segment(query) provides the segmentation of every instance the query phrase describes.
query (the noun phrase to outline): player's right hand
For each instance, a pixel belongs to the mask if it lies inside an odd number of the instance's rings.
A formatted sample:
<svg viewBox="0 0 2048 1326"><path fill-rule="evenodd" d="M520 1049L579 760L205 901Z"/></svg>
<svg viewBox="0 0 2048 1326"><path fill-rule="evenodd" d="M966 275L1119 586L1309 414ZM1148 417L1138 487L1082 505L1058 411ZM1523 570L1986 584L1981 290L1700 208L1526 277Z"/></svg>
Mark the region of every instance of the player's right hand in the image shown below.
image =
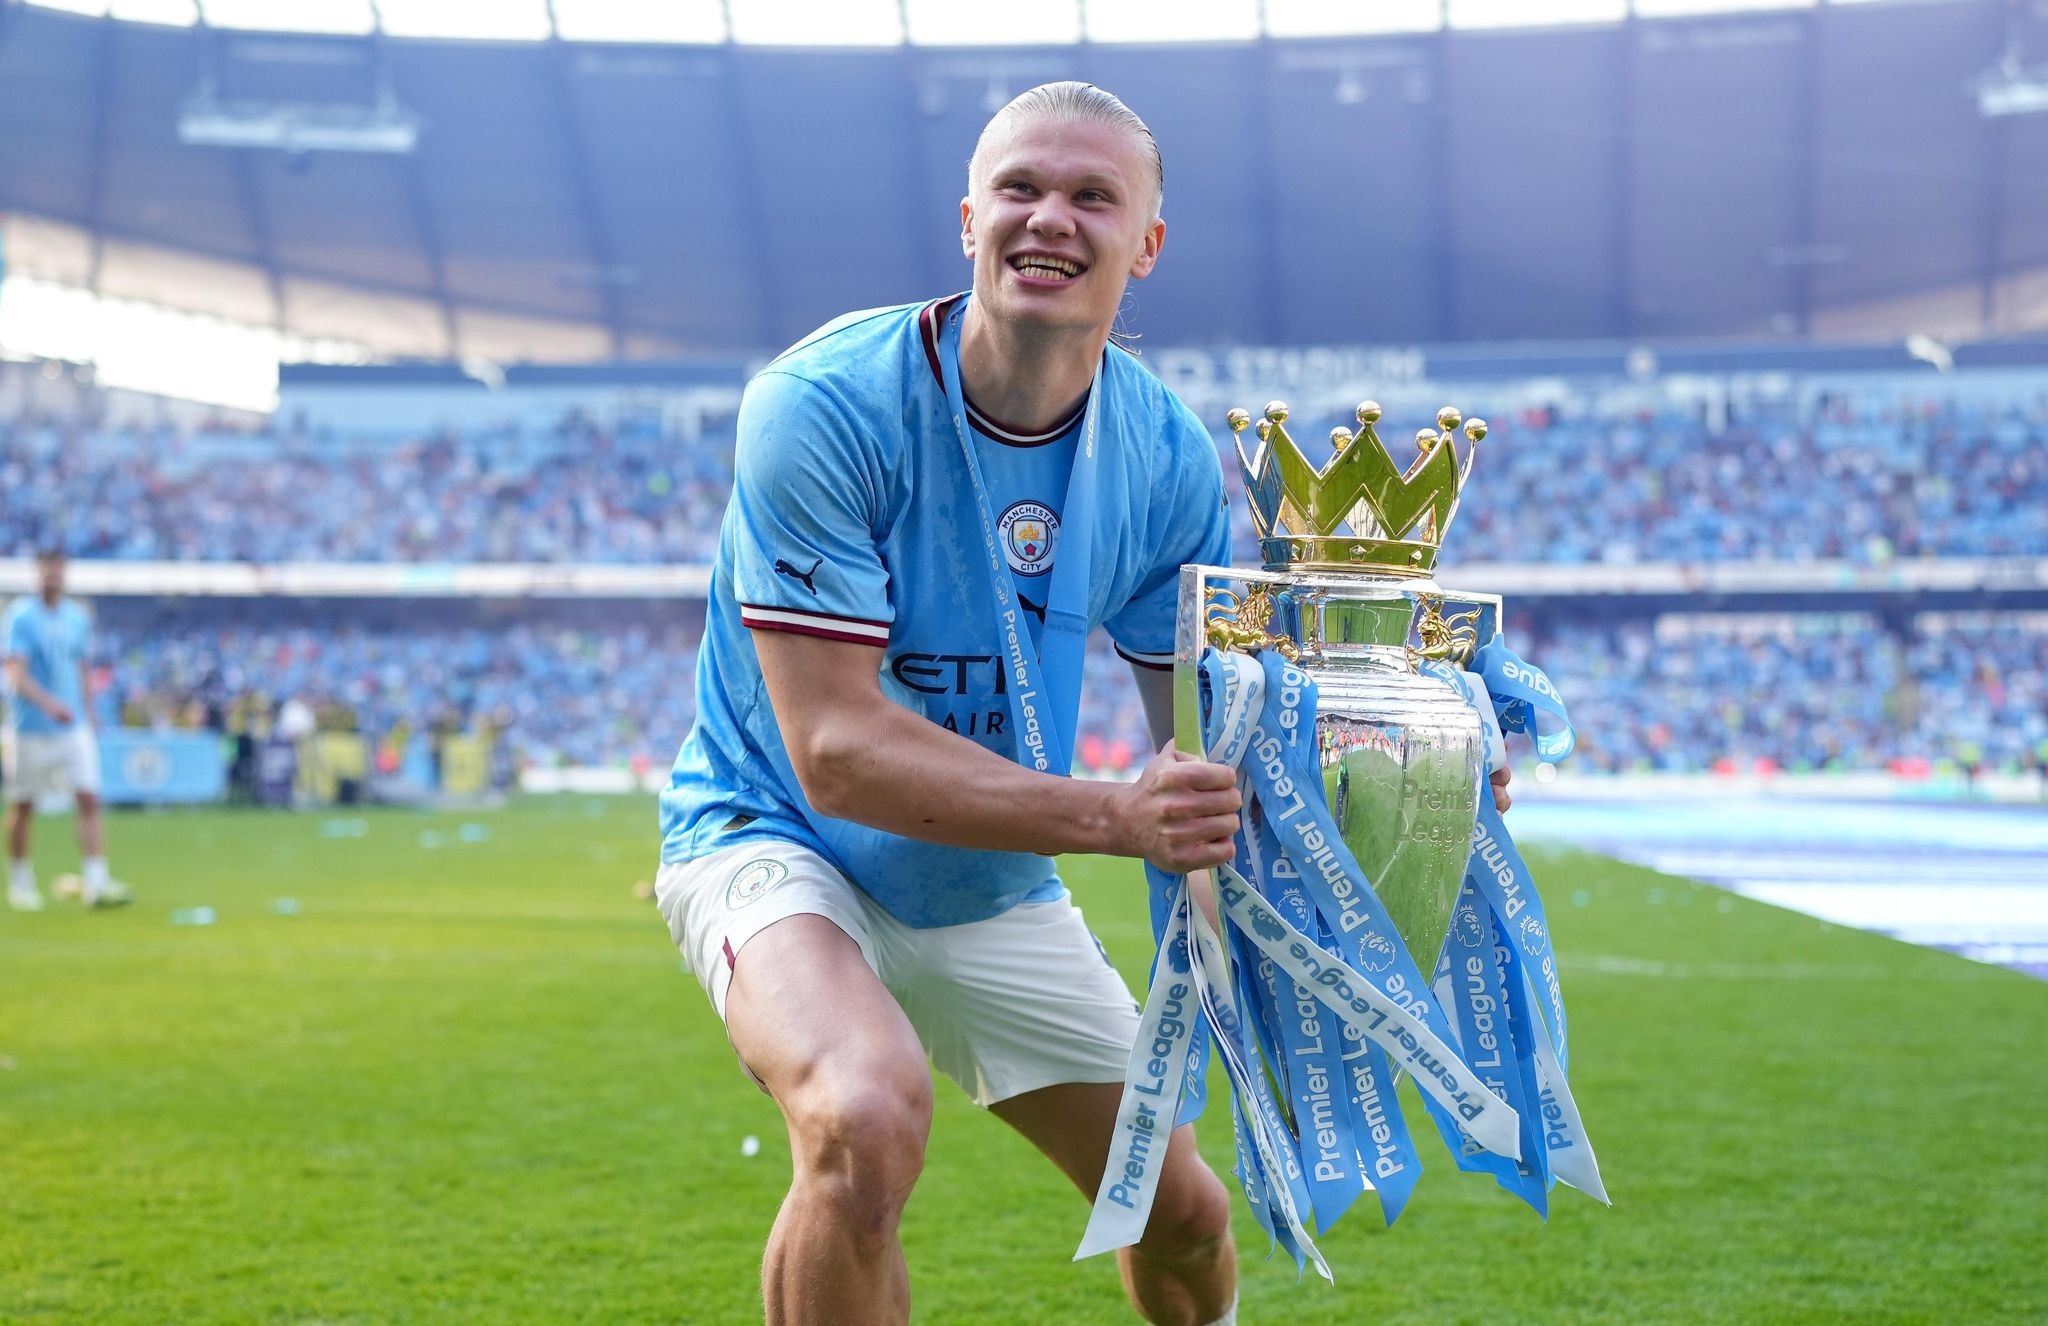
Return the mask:
<svg viewBox="0 0 2048 1326"><path fill-rule="evenodd" d="M61 726L68 726L74 721L74 714L70 707L60 701L54 703L45 710L52 722Z"/></svg>
<svg viewBox="0 0 2048 1326"><path fill-rule="evenodd" d="M1139 856L1175 875L1226 863L1234 858L1234 835L1238 832L1241 803L1234 769L1180 753L1169 743L1149 761L1137 780L1119 793L1119 817L1128 855Z"/></svg>

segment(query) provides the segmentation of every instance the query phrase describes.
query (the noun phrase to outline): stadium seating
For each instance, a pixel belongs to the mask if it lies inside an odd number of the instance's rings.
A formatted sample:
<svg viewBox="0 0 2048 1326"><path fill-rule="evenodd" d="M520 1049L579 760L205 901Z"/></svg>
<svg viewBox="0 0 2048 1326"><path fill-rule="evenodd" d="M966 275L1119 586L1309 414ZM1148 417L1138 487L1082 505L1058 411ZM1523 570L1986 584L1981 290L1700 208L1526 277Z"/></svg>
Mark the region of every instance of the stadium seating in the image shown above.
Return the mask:
<svg viewBox="0 0 2048 1326"><path fill-rule="evenodd" d="M299 699L329 724L379 739L395 731L484 731L501 735L520 764L602 766L670 761L694 718L695 631L630 628L591 630L518 624L505 629L419 630L177 628L164 632L101 634L108 682L98 695L102 721L133 726L228 726L245 701L253 701L258 725L287 700Z"/></svg>
<svg viewBox="0 0 2048 1326"><path fill-rule="evenodd" d="M709 561L730 483L731 432L686 440L654 417L602 425L574 408L552 426L356 437L280 422L276 433L89 429L27 417L0 424L0 556L61 542L77 557L106 560L686 564ZM1445 561L1567 564L1837 559L1874 564L1905 556L2048 556L2048 396L2022 386L1986 388L1937 399L1847 386L1717 408L1614 406L1592 390L1494 418L1483 478L1468 491ZM2048 754L2048 627L2037 616L1919 617L1908 630L1866 614L1795 618L1634 617L1593 626L1554 611L1526 622L1517 639L1561 684L1584 733L1578 767L1606 771L2040 768ZM107 718L145 725L219 725L295 696L364 732L488 729L521 764L657 767L668 762L690 723L696 625L649 631L621 612L598 626L249 628L186 612L168 629L106 632ZM1085 769L1115 775L1142 764L1151 746L1128 670L1097 639L1076 749ZM1255 560L1245 504L1237 499L1239 562Z"/></svg>
<svg viewBox="0 0 2048 1326"><path fill-rule="evenodd" d="M1582 738L1574 765L1592 771L1725 772L1830 770L2031 769L2048 764L2048 618L2041 614L1925 615L1902 637L1865 614L1812 617L1766 614L1749 617L1675 616L1592 628L1551 620L1520 640L1565 692ZM108 635L102 718L143 726L222 724L244 697L258 697L265 711L293 696L375 738L399 729L499 731L521 765L666 766L692 721L695 631L517 625L505 630L178 629L165 633ZM1144 763L1151 748L1131 673L1098 635L1091 649L1077 751L1085 771L1121 775Z"/></svg>
<svg viewBox="0 0 2048 1326"><path fill-rule="evenodd" d="M148 560L671 563L709 560L730 482L731 434L685 442L651 421L611 430L574 413L541 434L518 429L423 436L399 445L345 436L86 433L29 421L0 426L0 554L19 555L54 537L82 557ZM1590 394L1494 419L1483 479L1471 488L1446 551L1446 562L1613 563L1833 559L1880 563L1894 557L2046 555L2048 544L2048 395L2015 388L2001 398L1867 399L1845 391L1731 410L1720 420L1697 408L1613 409ZM1244 502L1237 501L1238 547L1254 546Z"/></svg>

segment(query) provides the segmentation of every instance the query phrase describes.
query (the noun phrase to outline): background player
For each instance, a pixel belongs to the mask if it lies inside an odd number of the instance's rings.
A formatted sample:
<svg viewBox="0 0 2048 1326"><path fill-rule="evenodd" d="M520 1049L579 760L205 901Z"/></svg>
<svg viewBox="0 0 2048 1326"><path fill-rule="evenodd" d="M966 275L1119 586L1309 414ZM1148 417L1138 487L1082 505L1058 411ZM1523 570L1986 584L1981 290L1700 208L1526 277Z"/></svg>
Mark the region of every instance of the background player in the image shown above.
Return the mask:
<svg viewBox="0 0 2048 1326"><path fill-rule="evenodd" d="M1179 566L1228 560L1220 473L1212 440L1187 408L1108 339L1128 280L1151 272L1163 242L1160 156L1146 126L1109 93L1072 82L1027 91L991 119L976 149L961 213L963 250L973 263L972 296L846 316L786 352L751 383L741 414L735 490L722 532L698 677L699 718L663 799L664 861L656 892L675 940L725 1020L735 1050L781 1106L792 1140L794 1179L767 1246L763 1289L770 1323L905 1322L910 1291L896 1224L922 1166L932 1104L927 1059L1040 1148L1090 1197L1103 1171L1136 1020L1135 1006L1052 869L1056 852L1119 853L1183 871L1229 860L1238 804L1232 770L1164 749L1133 785L1083 782L1022 767L1048 732L1074 719L1019 678L1010 628L1028 631L1048 673L1080 660L1067 612L1107 630L1142 673L1155 734L1170 734L1167 682ZM1148 1320L1182 1326L1233 1321L1236 1273L1227 1196L1183 1127L1173 1135L1146 1236L1119 1254L1126 1291ZM1092 464L1095 520L1071 478Z"/></svg>
<svg viewBox="0 0 2048 1326"><path fill-rule="evenodd" d="M87 671L92 626L83 606L63 595L67 559L61 550L46 550L37 557L38 593L17 598L0 618L0 655L6 674L6 717L0 740L7 811L8 903L17 911L40 911L44 905L29 855L31 823L38 798L71 792L76 798L78 838L83 857L81 898L89 907L115 907L131 901L128 891L109 877L99 796L100 780L99 753L90 708L90 688Z"/></svg>

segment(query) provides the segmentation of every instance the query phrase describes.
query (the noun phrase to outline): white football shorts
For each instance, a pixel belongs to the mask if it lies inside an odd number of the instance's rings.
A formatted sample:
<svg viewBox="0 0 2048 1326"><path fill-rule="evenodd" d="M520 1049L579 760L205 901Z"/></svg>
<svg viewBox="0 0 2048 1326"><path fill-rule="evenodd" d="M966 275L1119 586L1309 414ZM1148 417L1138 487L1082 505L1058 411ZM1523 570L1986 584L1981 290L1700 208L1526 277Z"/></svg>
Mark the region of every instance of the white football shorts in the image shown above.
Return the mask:
<svg viewBox="0 0 2048 1326"><path fill-rule="evenodd" d="M0 733L0 782L4 782L6 800L11 803L33 802L45 796L100 792L100 753L92 730L82 724L54 732L21 733L10 728Z"/></svg>
<svg viewBox="0 0 2048 1326"><path fill-rule="evenodd" d="M917 929L896 920L816 853L793 844L757 839L683 863L663 864L656 879L656 900L683 958L723 1019L732 971L749 940L775 922L798 913L823 916L845 932L901 1007L935 1066L983 1106L1063 1082L1122 1082L1138 1026L1138 1005L1070 898L1021 904L991 919L948 927Z"/></svg>

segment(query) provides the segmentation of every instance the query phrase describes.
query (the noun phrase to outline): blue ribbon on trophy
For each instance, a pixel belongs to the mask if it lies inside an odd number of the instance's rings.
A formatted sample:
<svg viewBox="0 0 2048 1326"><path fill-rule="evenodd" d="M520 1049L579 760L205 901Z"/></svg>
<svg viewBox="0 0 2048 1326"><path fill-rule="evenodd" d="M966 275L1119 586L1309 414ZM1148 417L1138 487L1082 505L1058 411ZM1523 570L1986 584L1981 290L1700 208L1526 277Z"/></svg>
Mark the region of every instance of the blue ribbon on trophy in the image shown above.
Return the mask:
<svg viewBox="0 0 2048 1326"><path fill-rule="evenodd" d="M1455 457L1456 411L1442 411L1407 470L1396 467L1373 431L1379 407L1359 407L1360 430L1333 433L1338 455L1319 470L1293 446L1277 403L1265 411L1256 458L1240 451L1267 569L1184 568L1175 696L1180 744L1236 769L1246 808L1234 862L1213 872L1214 924L1186 879L1148 868L1157 952L1106 1174L1077 1257L1133 1243L1143 1232L1165 1147L1164 1128L1201 1114L1203 1073L1213 1046L1229 1080L1239 1179L1258 1223L1298 1263L1331 1274L1315 1243L1369 1190L1392 1225L1418 1182L1421 1165L1394 1090L1405 1074L1460 1168L1487 1173L1542 1214L1556 1180L1606 1200L1569 1082L1563 1003L1541 899L1491 799L1486 778L1506 761L1503 731L1528 735L1546 762L1569 755L1575 736L1554 685L1499 640L1497 598L1446 618L1443 593L1426 579L1473 457ZM1486 431L1475 419L1463 431L1473 447ZM1243 594L1213 588L1224 581L1249 582Z"/></svg>

